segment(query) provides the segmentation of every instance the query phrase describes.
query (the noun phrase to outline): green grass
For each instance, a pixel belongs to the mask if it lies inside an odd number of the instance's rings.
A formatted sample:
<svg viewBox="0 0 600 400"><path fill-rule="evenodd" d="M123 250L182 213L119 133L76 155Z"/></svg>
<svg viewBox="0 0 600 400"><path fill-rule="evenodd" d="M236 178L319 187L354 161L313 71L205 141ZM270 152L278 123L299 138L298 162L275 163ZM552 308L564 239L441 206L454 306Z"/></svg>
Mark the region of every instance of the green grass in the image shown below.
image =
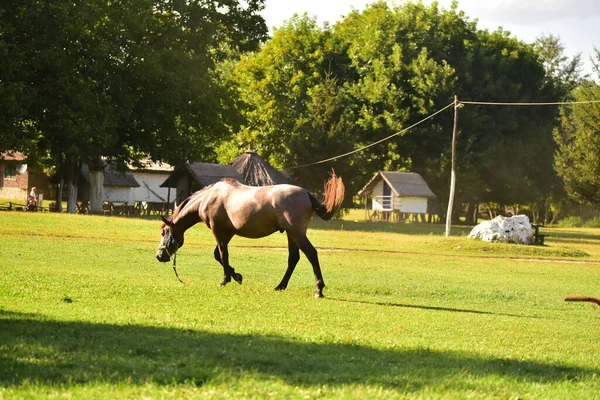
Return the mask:
<svg viewBox="0 0 600 400"><path fill-rule="evenodd" d="M230 250L232 265L244 275L244 284L219 287L223 269L211 257L215 242L204 226L192 227L178 257L178 270L185 284L178 283L169 264L159 264L153 257L159 239L158 220L41 213L0 212L0 398L299 398L523 398L566 399L595 398L600 391L600 308L589 303L565 303L563 298L571 294L600 297L600 229L545 229L547 246L492 244L466 240L467 228L453 227L453 237L444 238L444 226L343 221L314 221L309 236L318 249L326 284L325 299L313 299L314 281L309 263L303 257L285 293L272 291L283 275L287 258L285 235L276 234L260 240L234 238Z"/></svg>

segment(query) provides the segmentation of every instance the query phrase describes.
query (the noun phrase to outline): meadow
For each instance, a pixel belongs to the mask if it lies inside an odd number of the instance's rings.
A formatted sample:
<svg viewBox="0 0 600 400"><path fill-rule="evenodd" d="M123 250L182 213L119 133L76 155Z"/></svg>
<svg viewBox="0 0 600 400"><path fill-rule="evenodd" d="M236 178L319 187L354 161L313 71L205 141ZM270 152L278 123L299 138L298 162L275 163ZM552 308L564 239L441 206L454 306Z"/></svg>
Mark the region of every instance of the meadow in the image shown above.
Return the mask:
<svg viewBox="0 0 600 400"><path fill-rule="evenodd" d="M223 271L213 258L214 240L205 226L190 229L176 262L183 285L176 279L170 264L161 264L154 258L159 239L158 218L131 218L6 211L0 215L0 398L102 398L303 399L496 398L593 399L600 393L600 308L592 303L564 302L565 295L600 296L600 229L541 229L548 235L545 247L482 243L465 238L470 228L453 226L451 238L443 237L444 225L378 223L347 220L312 222L309 237L318 250L325 281L324 299L313 299L315 286L311 268L303 255L286 292L273 291L284 274L287 258L285 234L254 240L234 238L230 246L231 263L244 277L244 283L219 287Z"/></svg>

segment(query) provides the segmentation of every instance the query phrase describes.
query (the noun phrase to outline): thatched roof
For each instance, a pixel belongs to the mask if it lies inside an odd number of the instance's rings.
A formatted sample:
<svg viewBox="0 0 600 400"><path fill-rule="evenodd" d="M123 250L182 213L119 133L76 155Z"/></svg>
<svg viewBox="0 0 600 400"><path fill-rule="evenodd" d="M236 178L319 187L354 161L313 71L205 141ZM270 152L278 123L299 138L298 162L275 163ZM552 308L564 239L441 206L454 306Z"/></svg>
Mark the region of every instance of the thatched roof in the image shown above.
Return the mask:
<svg viewBox="0 0 600 400"><path fill-rule="evenodd" d="M288 183L289 179L283 172L279 171L273 167L262 157L249 148L245 153L241 154L230 163L243 178L246 183L251 186L265 186Z"/></svg>
<svg viewBox="0 0 600 400"><path fill-rule="evenodd" d="M436 196L431 190L423 178L418 173L408 172L400 172L378 171L359 193L359 195L372 193L373 189L381 179L386 181L396 196L409 197L417 197L436 198Z"/></svg>
<svg viewBox="0 0 600 400"><path fill-rule="evenodd" d="M225 178L232 178L244 183L243 177L230 165L226 165L207 163L193 162L195 163L186 163L183 168L179 168L172 172L169 176L160 186L163 187L167 187L176 188L180 179L185 173L189 173L192 179L193 179L199 184L201 188L215 183Z"/></svg>

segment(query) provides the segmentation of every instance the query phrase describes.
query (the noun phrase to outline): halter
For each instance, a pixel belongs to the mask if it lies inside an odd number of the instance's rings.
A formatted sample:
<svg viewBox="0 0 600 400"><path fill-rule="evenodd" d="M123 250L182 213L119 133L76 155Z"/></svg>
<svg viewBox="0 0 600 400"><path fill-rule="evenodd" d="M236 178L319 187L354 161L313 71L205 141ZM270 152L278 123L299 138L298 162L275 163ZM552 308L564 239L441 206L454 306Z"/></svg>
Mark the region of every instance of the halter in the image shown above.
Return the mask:
<svg viewBox="0 0 600 400"><path fill-rule="evenodd" d="M169 226L169 234L167 238L166 243L162 245L159 245L158 250L162 250L166 252L169 257L173 259L173 269L176 276L178 280L182 283L184 283L178 275L176 268L176 256L177 250L182 246L174 237L172 233L172 228L173 227ZM176 246L174 252L171 254L168 249L168 246L173 242Z"/></svg>
<svg viewBox="0 0 600 400"><path fill-rule="evenodd" d="M159 246L157 250L162 250L166 252L169 257L173 257L175 256L177 251L181 246L179 242L177 242L172 233L172 229L169 225L169 234L167 240L165 244ZM168 246L173 243L176 245L175 251L171 254L168 250Z"/></svg>

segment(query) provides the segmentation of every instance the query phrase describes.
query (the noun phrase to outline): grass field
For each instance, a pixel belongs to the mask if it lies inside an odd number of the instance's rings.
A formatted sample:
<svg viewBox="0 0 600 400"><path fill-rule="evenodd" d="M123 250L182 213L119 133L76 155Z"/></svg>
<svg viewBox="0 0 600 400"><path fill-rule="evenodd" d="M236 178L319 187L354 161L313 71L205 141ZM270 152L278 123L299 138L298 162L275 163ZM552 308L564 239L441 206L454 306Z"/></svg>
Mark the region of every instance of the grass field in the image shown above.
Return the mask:
<svg viewBox="0 0 600 400"><path fill-rule="evenodd" d="M160 237L157 220L0 211L0 398L128 398L289 399L452 398L591 399L600 397L600 306L562 301L567 294L600 297L600 229L545 229L547 246L489 244L465 239L469 229L453 226L453 237L444 238L444 226L343 221L314 221L308 235L318 249L325 280L325 299L313 299L314 281L309 263L303 257L285 293L272 291L283 275L287 259L285 235L276 234L260 240L234 239L230 248L231 264L244 275L244 284L219 287L223 269L212 258L214 242L206 227L192 227L178 256L178 271L185 284L178 283L169 264L159 264L153 256Z"/></svg>

